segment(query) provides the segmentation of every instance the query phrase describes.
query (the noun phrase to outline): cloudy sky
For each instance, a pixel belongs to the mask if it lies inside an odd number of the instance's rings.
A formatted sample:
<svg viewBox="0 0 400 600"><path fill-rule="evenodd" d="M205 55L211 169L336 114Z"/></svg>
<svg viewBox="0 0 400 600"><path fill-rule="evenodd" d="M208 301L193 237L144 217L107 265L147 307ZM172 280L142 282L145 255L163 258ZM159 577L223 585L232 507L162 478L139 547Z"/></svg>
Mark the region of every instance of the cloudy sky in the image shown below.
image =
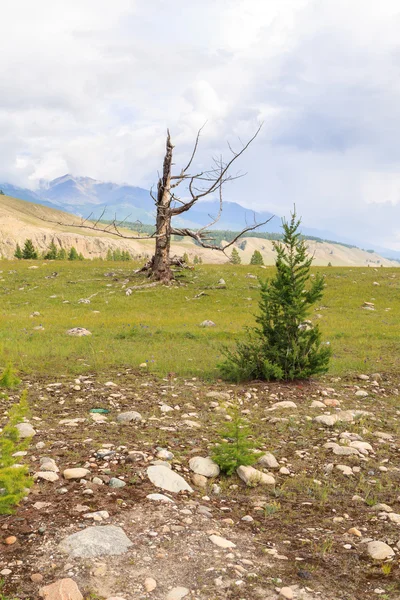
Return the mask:
<svg viewBox="0 0 400 600"><path fill-rule="evenodd" d="M176 148L176 163L184 161L198 128L207 120L198 160L203 166L214 153L226 152L227 140L237 146L264 121L262 132L238 166L249 174L226 189L225 197L253 208L287 215L294 202L307 226L327 229L366 243L400 249L400 0L136 0L83 0L74 3L63 0L15 0L2 3L0 49L0 181L34 188L40 178L52 178L69 173L148 187L154 181L162 158L166 126L170 128Z"/></svg>

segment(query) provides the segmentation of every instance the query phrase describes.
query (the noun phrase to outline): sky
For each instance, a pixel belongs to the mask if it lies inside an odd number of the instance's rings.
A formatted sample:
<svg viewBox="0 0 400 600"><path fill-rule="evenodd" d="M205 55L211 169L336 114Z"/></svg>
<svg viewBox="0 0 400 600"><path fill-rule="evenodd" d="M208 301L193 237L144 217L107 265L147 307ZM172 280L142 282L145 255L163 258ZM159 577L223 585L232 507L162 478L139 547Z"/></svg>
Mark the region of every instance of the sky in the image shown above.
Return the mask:
<svg viewBox="0 0 400 600"><path fill-rule="evenodd" d="M400 250L400 8L399 0L190 0L83 0L74 3L63 0L15 0L3 3L0 48L0 181L34 189L41 179L52 179L66 173L146 187L154 183L161 167L167 126L171 132L177 169L189 155L198 128L204 124L196 167L204 168L215 155L229 156L228 141L237 149L264 122L260 134L236 166L246 176L227 185L224 198L251 208L287 216L294 205L307 226L332 231L351 239Z"/></svg>

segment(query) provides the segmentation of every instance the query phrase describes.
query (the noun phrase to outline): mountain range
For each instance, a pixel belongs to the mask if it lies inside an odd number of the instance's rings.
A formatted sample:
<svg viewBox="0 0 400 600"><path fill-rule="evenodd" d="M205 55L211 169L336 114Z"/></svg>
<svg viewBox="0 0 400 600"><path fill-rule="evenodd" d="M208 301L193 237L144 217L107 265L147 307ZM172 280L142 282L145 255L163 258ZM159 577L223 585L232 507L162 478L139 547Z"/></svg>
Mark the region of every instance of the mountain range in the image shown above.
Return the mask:
<svg viewBox="0 0 400 600"><path fill-rule="evenodd" d="M143 188L129 185L98 181L89 177L79 177L67 174L50 181L42 180L36 190L18 187L5 182L0 184L0 188L6 195L67 212L83 217L110 219L115 217L119 220L139 221L145 224L155 224L155 207L149 191ZM276 233L281 231L281 217L266 211L254 212L235 202L224 201L222 215L214 229L237 231L254 222L262 222L270 220L258 230ZM218 214L219 204L217 200L200 201L188 212L174 219L174 226L181 227L199 228L206 225ZM334 232L307 227L305 223L300 226L304 235L349 244L360 245L358 241L348 239ZM400 253L382 248L374 248L383 256L400 259Z"/></svg>

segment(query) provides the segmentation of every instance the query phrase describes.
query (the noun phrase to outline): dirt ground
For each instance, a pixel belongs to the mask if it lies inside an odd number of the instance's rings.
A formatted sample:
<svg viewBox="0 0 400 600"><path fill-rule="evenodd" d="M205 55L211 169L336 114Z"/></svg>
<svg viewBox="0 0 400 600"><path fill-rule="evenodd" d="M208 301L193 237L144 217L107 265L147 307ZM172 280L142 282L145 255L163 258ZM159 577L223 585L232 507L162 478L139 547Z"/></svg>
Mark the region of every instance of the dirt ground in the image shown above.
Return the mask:
<svg viewBox="0 0 400 600"><path fill-rule="evenodd" d="M369 380L324 380L302 384L210 385L194 379L175 379L173 374L164 380L127 369L104 376L88 376L75 380L64 377L23 381L28 390L31 413L29 420L36 430L26 458L33 475L39 470L39 459L46 456L53 458L60 470L58 482L37 481L14 515L0 517L0 565L3 599L36 600L40 587L64 577L72 577L86 598L92 600L120 596L127 600L146 599L163 600L174 586L187 587L190 600L265 600L278 598L281 587L291 587L294 599L353 600L400 598L400 525L388 517L388 511L373 507L384 502L396 515L400 510L400 403L396 378L369 376ZM270 471L277 485L248 487L235 475L209 479L204 490L192 484L188 462L192 456L208 456L235 401L251 425L259 450L272 452L280 466ZM92 525L120 525L134 545L122 556L90 559L71 558L61 552L57 544L67 536ZM154 502L146 496L161 491L149 481L146 471L161 447L173 452L172 466L194 489L193 493L167 494L174 503ZM390 560L373 560L366 550L370 540L385 541L396 553ZM362 440L373 446L367 453L336 455L327 442L347 447L351 440ZM355 419L329 427L313 420L316 416L355 410ZM63 480L63 470L72 467L88 467L91 473L82 481ZM123 425L115 420L119 412L138 410L143 421ZM214 533L234 543L236 547L221 549L208 539ZM109 517L95 524L84 514L107 510ZM7 408L19 395L15 393L0 401L4 425ZM93 421L92 408L107 408L104 423ZM124 479L126 487L115 489L109 486L110 476ZM144 582L150 576L158 586L148 593ZM350 466L352 473L346 476L336 465ZM273 406L282 401L295 402L291 407ZM111 455L95 454L106 445ZM4 543L8 536L16 536L15 544ZM102 479L102 486L92 482L94 476ZM74 424L64 420L84 419ZM362 389L367 395L356 395Z"/></svg>

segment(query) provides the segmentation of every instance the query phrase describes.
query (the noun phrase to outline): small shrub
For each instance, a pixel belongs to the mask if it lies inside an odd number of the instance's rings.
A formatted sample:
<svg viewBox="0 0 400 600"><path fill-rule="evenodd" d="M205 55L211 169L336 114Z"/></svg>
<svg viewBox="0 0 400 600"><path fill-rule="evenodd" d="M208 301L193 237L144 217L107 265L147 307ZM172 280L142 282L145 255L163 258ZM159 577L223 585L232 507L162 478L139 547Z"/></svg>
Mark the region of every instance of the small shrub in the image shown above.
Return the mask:
<svg viewBox="0 0 400 600"><path fill-rule="evenodd" d="M17 387L20 383L21 381L15 374L11 364L8 364L3 373L0 379L0 386L4 388L11 389Z"/></svg>
<svg viewBox="0 0 400 600"><path fill-rule="evenodd" d="M0 514L11 514L14 508L26 494L28 489L33 483L29 476L27 466L16 466L18 459L13 456L16 452L23 451L29 444L29 439L19 440L19 435L16 425L22 421L28 410L27 396L27 392L24 391L18 404L13 405L9 412L9 417L8 422L0 434Z"/></svg>
<svg viewBox="0 0 400 600"><path fill-rule="evenodd" d="M218 465L223 473L230 475L240 466L250 466L254 464L262 454L254 451L256 446L254 440L250 439L251 431L249 426L240 415L237 406L232 413L232 421L227 422L219 432L220 436L224 439L213 447L211 454L212 458Z"/></svg>

